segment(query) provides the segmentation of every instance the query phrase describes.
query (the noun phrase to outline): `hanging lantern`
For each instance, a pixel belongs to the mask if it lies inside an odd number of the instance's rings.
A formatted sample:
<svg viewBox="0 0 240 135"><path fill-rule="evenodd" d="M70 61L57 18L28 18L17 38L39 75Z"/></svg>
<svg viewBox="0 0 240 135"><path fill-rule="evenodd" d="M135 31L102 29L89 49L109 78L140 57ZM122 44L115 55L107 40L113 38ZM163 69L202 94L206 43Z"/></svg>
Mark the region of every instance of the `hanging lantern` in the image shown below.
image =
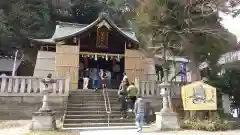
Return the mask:
<svg viewBox="0 0 240 135"><path fill-rule="evenodd" d="M86 55L84 58L84 67L87 68L88 68L88 57Z"/></svg>

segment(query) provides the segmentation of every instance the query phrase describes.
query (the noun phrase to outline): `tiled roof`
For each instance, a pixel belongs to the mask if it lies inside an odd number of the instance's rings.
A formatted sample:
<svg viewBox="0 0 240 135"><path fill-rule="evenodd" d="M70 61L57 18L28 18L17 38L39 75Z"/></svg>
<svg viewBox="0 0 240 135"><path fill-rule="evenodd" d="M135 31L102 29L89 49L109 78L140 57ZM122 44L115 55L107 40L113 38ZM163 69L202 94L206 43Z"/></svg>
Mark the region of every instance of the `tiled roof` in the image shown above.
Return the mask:
<svg viewBox="0 0 240 135"><path fill-rule="evenodd" d="M58 22L58 25L56 25L55 33L53 34L52 38L46 39L30 39L33 41L47 43L55 43L55 41L61 40L68 37L72 37L80 34L85 32L91 28L97 25L104 20L108 22L111 26L112 27L124 36L129 39L133 41L138 43L138 41L135 34L131 29L121 28L117 27L106 14L102 14L98 17L97 21L96 19L93 23L87 25L87 24L68 23L66 22Z"/></svg>
<svg viewBox="0 0 240 135"><path fill-rule="evenodd" d="M11 72L13 68L14 60L15 59L9 59L1 58L0 61L0 71L3 72ZM21 62L22 61L18 60L16 62L16 68L17 70L19 66Z"/></svg>

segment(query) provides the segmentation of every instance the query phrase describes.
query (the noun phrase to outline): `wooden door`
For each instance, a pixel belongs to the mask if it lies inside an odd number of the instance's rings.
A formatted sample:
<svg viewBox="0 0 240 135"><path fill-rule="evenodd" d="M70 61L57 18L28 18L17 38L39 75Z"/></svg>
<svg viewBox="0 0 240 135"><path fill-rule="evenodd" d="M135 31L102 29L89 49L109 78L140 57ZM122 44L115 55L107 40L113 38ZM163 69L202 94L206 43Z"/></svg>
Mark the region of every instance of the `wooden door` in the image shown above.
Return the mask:
<svg viewBox="0 0 240 135"><path fill-rule="evenodd" d="M67 45L57 45L56 48L56 56L55 60L56 64L55 75L57 77L66 77L68 73L70 76L70 88L73 89L77 89L78 87L79 69L79 46Z"/></svg>
<svg viewBox="0 0 240 135"><path fill-rule="evenodd" d="M129 81L134 81L135 77L139 77L140 78L144 76L144 65L143 67L144 58L145 58L143 53L138 50L126 49L125 52L125 72L126 72L129 79Z"/></svg>

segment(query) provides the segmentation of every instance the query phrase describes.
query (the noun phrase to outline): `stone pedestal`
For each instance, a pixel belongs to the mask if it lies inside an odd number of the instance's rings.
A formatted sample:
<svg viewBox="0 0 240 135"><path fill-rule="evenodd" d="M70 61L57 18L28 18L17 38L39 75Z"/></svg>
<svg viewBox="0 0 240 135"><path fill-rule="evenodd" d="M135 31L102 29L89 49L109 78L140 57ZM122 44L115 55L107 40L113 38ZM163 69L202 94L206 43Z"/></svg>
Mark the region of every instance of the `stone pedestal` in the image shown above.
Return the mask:
<svg viewBox="0 0 240 135"><path fill-rule="evenodd" d="M157 112L155 113L156 115L156 121L153 125L154 130L157 131L173 130L179 130L180 128L179 123L178 114L174 112L167 112L169 113L163 112Z"/></svg>
<svg viewBox="0 0 240 135"><path fill-rule="evenodd" d="M36 112L32 113L32 121L31 128L29 129L36 131L45 131L52 130L56 129L56 123L55 116L55 112Z"/></svg>

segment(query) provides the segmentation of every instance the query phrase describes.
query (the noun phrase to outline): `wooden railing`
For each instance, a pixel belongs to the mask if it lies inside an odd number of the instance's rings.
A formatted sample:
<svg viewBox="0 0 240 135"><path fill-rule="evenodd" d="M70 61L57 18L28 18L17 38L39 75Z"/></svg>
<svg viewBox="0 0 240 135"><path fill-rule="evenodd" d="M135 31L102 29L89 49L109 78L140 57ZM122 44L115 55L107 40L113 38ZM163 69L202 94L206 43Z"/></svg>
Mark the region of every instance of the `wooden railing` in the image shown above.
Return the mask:
<svg viewBox="0 0 240 135"><path fill-rule="evenodd" d="M44 84L41 82L42 78L40 78L29 76L11 76L1 75L0 78L0 96L42 96L41 90L44 88ZM63 79L65 78L56 78L57 82L53 84L53 92L49 95L56 96L68 96L69 92L70 79L69 78Z"/></svg>

